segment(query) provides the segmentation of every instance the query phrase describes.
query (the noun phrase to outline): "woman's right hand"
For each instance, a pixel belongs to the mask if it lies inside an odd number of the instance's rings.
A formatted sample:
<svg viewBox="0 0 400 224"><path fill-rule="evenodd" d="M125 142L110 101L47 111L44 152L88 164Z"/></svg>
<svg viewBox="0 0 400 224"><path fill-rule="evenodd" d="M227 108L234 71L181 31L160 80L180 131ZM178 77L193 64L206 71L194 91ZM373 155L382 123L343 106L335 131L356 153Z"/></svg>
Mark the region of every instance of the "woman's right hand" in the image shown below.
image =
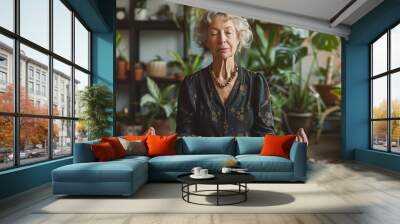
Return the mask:
<svg viewBox="0 0 400 224"><path fill-rule="evenodd" d="M154 127L150 126L147 130L144 135L156 135L155 132L155 131Z"/></svg>

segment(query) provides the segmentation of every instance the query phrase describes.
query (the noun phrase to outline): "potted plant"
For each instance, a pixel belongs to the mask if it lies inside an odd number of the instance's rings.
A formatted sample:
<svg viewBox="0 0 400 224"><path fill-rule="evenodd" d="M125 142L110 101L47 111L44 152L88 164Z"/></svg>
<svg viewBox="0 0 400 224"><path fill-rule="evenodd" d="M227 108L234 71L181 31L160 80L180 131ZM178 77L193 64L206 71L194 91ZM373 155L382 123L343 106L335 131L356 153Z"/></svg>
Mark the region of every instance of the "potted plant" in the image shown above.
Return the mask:
<svg viewBox="0 0 400 224"><path fill-rule="evenodd" d="M175 61L179 66L182 72L178 74L176 78L180 80L181 80L186 76L193 74L200 69L200 67L204 59L204 52L201 54L197 55L193 54L189 55L188 59L183 59L179 53L175 51L170 51L169 53L175 60Z"/></svg>
<svg viewBox="0 0 400 224"><path fill-rule="evenodd" d="M303 59L308 53L307 47L301 45L303 44L305 38L302 36L294 32L293 28L284 27L273 24L268 24L265 29L258 23L253 24L255 31L255 38L252 47L245 51L241 61L241 65L255 71L261 71L266 77L269 84L272 104L272 109L274 116L274 125L278 134L282 134L284 128L288 126L288 122L285 115L283 109L288 97L288 85L294 77L289 71L294 69L294 65Z"/></svg>
<svg viewBox="0 0 400 224"><path fill-rule="evenodd" d="M146 4L146 0L135 0L136 5L135 6L135 20L140 20L138 21L146 20L148 19L147 12Z"/></svg>
<svg viewBox="0 0 400 224"><path fill-rule="evenodd" d="M144 128L148 128L150 126L154 126L158 135L165 135L173 133L175 131L176 119L175 121L177 106L177 101L174 95L177 86L173 84L168 86L161 90L154 81L150 78L146 76L146 82L149 93L142 96L140 102L140 106L146 110L145 114L146 118Z"/></svg>
<svg viewBox="0 0 400 224"><path fill-rule="evenodd" d="M129 64L121 49L120 50L120 46L122 41L122 35L117 30L116 35L116 40L117 58L117 79L120 80L125 80L127 77L127 73L129 70Z"/></svg>
<svg viewBox="0 0 400 224"><path fill-rule="evenodd" d="M87 127L89 140L97 139L105 136L109 136L111 134L106 130L111 127L112 123L113 94L108 87L102 84L94 84L94 85L86 87L80 94L79 106L82 108L82 112L81 119L84 120Z"/></svg>
<svg viewBox="0 0 400 224"><path fill-rule="evenodd" d="M318 80L318 84L314 86L316 90L320 95L323 101L327 107L331 107L337 105L339 101L338 96L332 93L332 89L333 90L336 83L334 81L335 78L340 76L340 67L334 65L339 58L337 50L340 44L339 38L335 36L321 33L312 33L311 38L312 60L318 65L315 72ZM319 65L318 60L318 53L322 51L328 53L325 66L323 67Z"/></svg>
<svg viewBox="0 0 400 224"><path fill-rule="evenodd" d="M136 62L134 66L135 70L134 71L134 80L142 80L142 79L144 75L145 67L145 63L141 62Z"/></svg>
<svg viewBox="0 0 400 224"><path fill-rule="evenodd" d="M165 77L167 74L167 63L158 55L157 54L156 58L148 63L147 68L148 75L154 77Z"/></svg>

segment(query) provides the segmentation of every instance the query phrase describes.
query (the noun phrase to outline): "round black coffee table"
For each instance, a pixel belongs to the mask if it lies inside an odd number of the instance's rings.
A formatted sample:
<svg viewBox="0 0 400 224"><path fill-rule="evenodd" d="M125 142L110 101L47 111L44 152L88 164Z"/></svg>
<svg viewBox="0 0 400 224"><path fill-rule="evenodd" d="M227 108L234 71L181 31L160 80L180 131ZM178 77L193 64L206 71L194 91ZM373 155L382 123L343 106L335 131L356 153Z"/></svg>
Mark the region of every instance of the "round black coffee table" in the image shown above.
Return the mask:
<svg viewBox="0 0 400 224"><path fill-rule="evenodd" d="M247 193L249 190L246 184L255 180L255 178L253 175L246 173L230 173L226 174L218 173L213 174L215 177L211 179L194 179L190 177L191 173L186 174L178 175L177 180L183 184L181 189L182 193L182 199L187 202L190 203L202 205L215 205L219 206L226 205L231 205L241 203L247 201ZM197 203L190 200L190 196L216 197L216 204L207 204ZM221 197L229 197L231 196L241 196L240 200L229 203L221 203L220 201ZM216 190L198 190L196 185L216 185ZM234 185L238 186L238 190L226 190L220 189L220 185ZM190 191L190 186L195 185L195 191ZM209 192L215 192L215 194L204 194Z"/></svg>

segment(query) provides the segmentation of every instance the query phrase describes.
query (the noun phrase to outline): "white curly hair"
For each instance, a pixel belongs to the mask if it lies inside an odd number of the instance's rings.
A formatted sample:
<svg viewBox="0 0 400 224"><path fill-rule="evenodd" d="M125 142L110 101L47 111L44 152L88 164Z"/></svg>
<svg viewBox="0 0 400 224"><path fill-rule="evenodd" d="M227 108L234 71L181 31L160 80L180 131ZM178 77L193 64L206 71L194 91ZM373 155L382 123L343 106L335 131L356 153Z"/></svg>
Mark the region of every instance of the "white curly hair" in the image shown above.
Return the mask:
<svg viewBox="0 0 400 224"><path fill-rule="evenodd" d="M207 34L208 28L212 21L216 16L224 16L228 20L232 20L235 29L238 34L239 38L239 44L237 50L238 52L243 48L249 48L253 39L253 34L247 19L243 18L243 17L231 15L221 12L210 11L206 11L198 20L194 28L194 39L203 49L208 50L206 45L207 39Z"/></svg>

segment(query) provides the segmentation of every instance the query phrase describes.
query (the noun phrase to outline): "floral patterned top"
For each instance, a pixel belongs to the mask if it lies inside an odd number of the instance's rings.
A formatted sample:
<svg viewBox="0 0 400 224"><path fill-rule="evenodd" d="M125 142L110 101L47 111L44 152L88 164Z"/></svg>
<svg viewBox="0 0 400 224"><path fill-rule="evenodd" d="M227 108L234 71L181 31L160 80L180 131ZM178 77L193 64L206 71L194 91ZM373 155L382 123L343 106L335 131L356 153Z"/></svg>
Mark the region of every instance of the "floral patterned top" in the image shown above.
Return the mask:
<svg viewBox="0 0 400 224"><path fill-rule="evenodd" d="M177 119L176 133L180 136L263 136L268 133L275 134L273 123L273 119L269 89L266 79L261 73L251 71L241 67L238 70L238 76L226 101L225 105L222 103L209 71L210 65L192 75L185 77L181 85L178 98Z"/></svg>

